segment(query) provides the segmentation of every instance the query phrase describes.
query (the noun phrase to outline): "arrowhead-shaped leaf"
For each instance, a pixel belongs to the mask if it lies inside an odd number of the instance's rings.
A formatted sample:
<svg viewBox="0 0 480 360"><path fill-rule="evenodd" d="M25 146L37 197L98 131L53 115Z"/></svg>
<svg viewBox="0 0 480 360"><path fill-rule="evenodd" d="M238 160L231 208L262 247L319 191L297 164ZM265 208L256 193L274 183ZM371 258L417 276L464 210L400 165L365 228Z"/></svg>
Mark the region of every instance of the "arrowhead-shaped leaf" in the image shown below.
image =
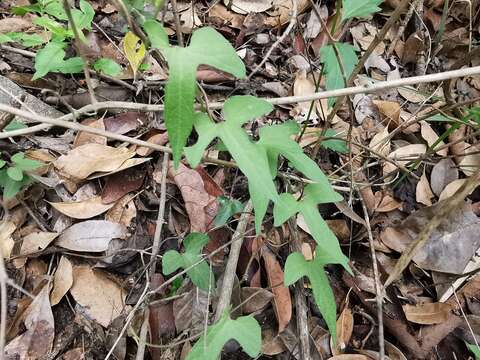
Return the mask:
<svg viewBox="0 0 480 360"><path fill-rule="evenodd" d="M232 339L236 340L240 345L245 353L254 358L259 355L261 348L261 329L257 321L251 316L246 316L240 317L235 320L230 319L228 312L225 312L219 321L209 327L206 336L202 336L195 344L187 356L186 360L217 360L225 344Z"/></svg>
<svg viewBox="0 0 480 360"><path fill-rule="evenodd" d="M198 233L190 233L184 240L185 253L181 254L174 250L169 250L163 255L162 262L162 270L165 275L169 275L180 268L187 269L193 265L192 269L187 270L187 274L195 285L199 288L207 291L214 288L214 276L205 260L194 266L202 257L201 250L208 243L209 239L206 234Z"/></svg>
<svg viewBox="0 0 480 360"><path fill-rule="evenodd" d="M178 47L168 47L161 50L166 58L169 66L169 79L165 91L165 119L173 154L175 166L177 166L188 137L191 132L195 116L193 108L196 88L196 70L200 64L208 65L229 73L239 78L245 77L246 73L244 65L229 42L225 39L213 28L205 27L194 32L190 46L184 48Z"/></svg>

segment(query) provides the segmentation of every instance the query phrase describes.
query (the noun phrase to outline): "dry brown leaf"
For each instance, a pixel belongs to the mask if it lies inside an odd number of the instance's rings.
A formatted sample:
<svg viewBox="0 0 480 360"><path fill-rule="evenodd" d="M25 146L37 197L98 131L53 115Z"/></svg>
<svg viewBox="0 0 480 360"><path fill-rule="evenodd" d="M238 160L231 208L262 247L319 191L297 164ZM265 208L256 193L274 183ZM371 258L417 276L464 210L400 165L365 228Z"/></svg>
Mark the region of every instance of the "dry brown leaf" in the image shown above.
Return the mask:
<svg viewBox="0 0 480 360"><path fill-rule="evenodd" d="M350 28L350 31L354 40L359 44L362 50L366 50L374 40L378 32L377 28L371 24L367 22L362 22ZM382 55L385 51L385 44L383 41L374 49L374 53L378 55Z"/></svg>
<svg viewBox="0 0 480 360"><path fill-rule="evenodd" d="M71 262L64 256L62 256L55 272L52 291L50 295L51 306L58 304L63 297L70 289L73 284L73 268Z"/></svg>
<svg viewBox="0 0 480 360"><path fill-rule="evenodd" d="M237 13L241 14L256 13L260 13L271 8L272 6L272 0L224 0L225 5L230 5L232 10Z"/></svg>
<svg viewBox="0 0 480 360"><path fill-rule="evenodd" d="M287 350L287 349L281 339L276 333L274 329L270 328L261 331L262 337L262 346L261 350L262 354L269 356L274 356L282 353Z"/></svg>
<svg viewBox="0 0 480 360"><path fill-rule="evenodd" d="M26 331L9 342L5 348L5 359L39 359L48 354L52 347L55 333L54 326L54 319L49 300L49 294L48 285L45 285L28 307L23 314L24 318L23 325Z"/></svg>
<svg viewBox="0 0 480 360"><path fill-rule="evenodd" d="M342 354L340 355L336 355L332 357L328 358L328 360L372 360L372 358L368 356L360 354Z"/></svg>
<svg viewBox="0 0 480 360"><path fill-rule="evenodd" d="M121 172L125 170L142 164L151 160L151 158L132 158L128 159L124 162L116 169L112 171L104 172L97 172L94 174L88 177L88 180L91 180L106 176L112 175Z"/></svg>
<svg viewBox="0 0 480 360"><path fill-rule="evenodd" d="M112 203L120 199L127 194L134 191L138 190L143 184L146 172L142 169L131 168L126 170L112 175L107 178L101 194L102 202L106 204Z"/></svg>
<svg viewBox="0 0 480 360"><path fill-rule="evenodd" d="M106 251L111 240L114 239L125 239L128 234L127 229L122 225L113 222L102 220L90 220L74 224L63 232L56 241L55 244L59 246L73 251L96 252Z"/></svg>
<svg viewBox="0 0 480 360"><path fill-rule="evenodd" d="M37 232L33 232L25 236L23 239L20 251L20 255L27 255L35 253L45 249L59 234L54 232L46 232L41 231Z"/></svg>
<svg viewBox="0 0 480 360"><path fill-rule="evenodd" d="M77 202L50 203L53 207L61 213L70 217L77 219L88 219L99 215L105 212L114 206L114 204L103 204L101 196L96 196L90 199Z"/></svg>
<svg viewBox="0 0 480 360"><path fill-rule="evenodd" d="M428 303L415 305L411 305L407 304L402 306L405 313L406 318L411 322L419 324L427 325L438 324L442 323L448 319L451 311L452 311L452 306L447 303L443 303L437 302L435 303Z"/></svg>
<svg viewBox="0 0 480 360"><path fill-rule="evenodd" d="M261 311L265 308L272 299L274 295L269 291L265 289L261 288L251 287L242 287L241 289L242 311L245 314L249 314Z"/></svg>
<svg viewBox="0 0 480 360"><path fill-rule="evenodd" d="M374 100L372 101L377 107L380 112L384 117L386 121L385 125L390 124L389 126L395 128L399 126L401 122L400 118L401 108L399 103L394 101Z"/></svg>
<svg viewBox="0 0 480 360"><path fill-rule="evenodd" d="M459 175L458 170L455 164L452 159L448 158L444 158L439 161L433 168L431 174L431 187L433 192L438 196L439 196L445 187L452 182L458 179Z"/></svg>
<svg viewBox="0 0 480 360"><path fill-rule="evenodd" d="M290 21L293 8L292 2L289 0L275 0L273 4L275 8L267 13L272 17L265 19L265 24L274 27L283 25ZM297 11L298 15L302 14L310 5L310 0L297 0Z"/></svg>
<svg viewBox="0 0 480 360"><path fill-rule="evenodd" d="M388 157L394 160L401 165L405 165L414 160L418 158L419 155L423 155L426 151L427 147L423 144L413 144L401 147L390 153ZM383 174L385 175L397 170L397 167L393 164L389 162L386 162L383 167Z"/></svg>
<svg viewBox="0 0 480 360"><path fill-rule="evenodd" d="M315 106L310 113L311 101L303 102L299 102L291 112L291 115L296 117L297 121L306 121L309 114L310 114L310 120L317 121L319 118L317 113L321 115L321 120L325 121L328 114L328 99L321 99L323 100L313 102ZM316 92L316 88L312 78L308 77L306 70L302 69L297 72L293 87L293 96L301 96L310 95Z"/></svg>
<svg viewBox="0 0 480 360"><path fill-rule="evenodd" d="M114 206L107 212L105 216L105 220L120 224L126 227L129 227L133 218L135 218L137 214L136 207L134 201L132 200L132 196L127 194L123 198L116 202Z"/></svg>
<svg viewBox="0 0 480 360"><path fill-rule="evenodd" d="M439 201L442 201L450 197L456 193L460 188L467 180L468 179L458 179L449 183L442 191L439 197Z"/></svg>
<svg viewBox="0 0 480 360"><path fill-rule="evenodd" d="M163 133L156 134L151 136L146 139L147 142L162 146L166 144L168 141L168 136L167 132L163 132ZM147 156L151 154L155 151L154 149L143 146L139 146L136 150L136 154L143 157L143 156Z"/></svg>
<svg viewBox="0 0 480 360"><path fill-rule="evenodd" d="M383 130L378 133L372 138L370 142L369 147L371 149L375 152L380 154L384 156L386 156L390 153L391 147L391 143L390 143L388 127L386 125Z"/></svg>
<svg viewBox="0 0 480 360"><path fill-rule="evenodd" d="M106 146L107 144L107 137L83 131L79 131L76 136L73 145L74 148L87 144L91 143L95 143L100 144ZM104 119L100 118L101 119L85 119L82 124L96 129L105 130Z"/></svg>
<svg viewBox="0 0 480 360"><path fill-rule="evenodd" d="M333 355L337 355L343 352L346 348L350 340L353 333L354 320L353 315L351 311L348 307L346 307L342 312L337 320L336 324L337 330L337 339L336 346L333 346L333 341L331 347Z"/></svg>
<svg viewBox="0 0 480 360"><path fill-rule="evenodd" d="M100 270L93 269L85 265L80 266L74 266L73 271L73 276L74 280L70 292L77 303L83 307L83 311L105 328L109 326L112 320L121 315L125 305L126 294L118 283L114 281L104 272Z"/></svg>
<svg viewBox="0 0 480 360"><path fill-rule="evenodd" d="M4 34L10 32L23 32L33 27L34 27L31 20L27 19L27 17L21 17L13 16L15 17L10 17L4 18L0 20L0 34Z"/></svg>
<svg viewBox="0 0 480 360"><path fill-rule="evenodd" d="M134 152L126 148L118 148L92 143L77 147L67 153L69 154L60 156L54 163L55 167L65 176L76 180L81 180L85 179L94 172L109 172L118 169L125 161L133 157Z"/></svg>
<svg viewBox="0 0 480 360"><path fill-rule="evenodd" d="M13 221L9 220L4 220L0 222L0 251L4 258L9 258L14 247L15 243L11 236L15 231L17 227Z"/></svg>
<svg viewBox="0 0 480 360"><path fill-rule="evenodd" d="M402 204L396 200L390 195L386 193L383 191L377 191L375 194L375 200L376 204L375 209L376 212L389 212L394 210L400 208Z"/></svg>
<svg viewBox="0 0 480 360"><path fill-rule="evenodd" d="M436 143L439 138L438 134L433 130L429 123L425 121L420 121L421 127L421 134L423 139L428 143L429 147L430 147L435 143ZM435 151L438 155L442 156L446 156L448 152L448 148L445 148L441 150ZM438 148L446 144L442 141L440 141L436 146L436 148Z"/></svg>
<svg viewBox="0 0 480 360"><path fill-rule="evenodd" d="M459 166L462 172L467 176L472 176L480 167L480 146L475 145L468 148L465 152L466 154L460 162Z"/></svg>
<svg viewBox="0 0 480 360"><path fill-rule="evenodd" d="M286 328L290 321L292 314L292 306L290 294L288 287L285 287L283 283L284 274L282 269L274 254L266 247L262 247L262 256L264 260L267 274L269 287L271 288L274 295L273 301L273 305L279 326L278 332L281 333Z"/></svg>
<svg viewBox="0 0 480 360"><path fill-rule="evenodd" d="M429 182L424 172L421 177L416 187L416 201L425 205L429 206L433 205L431 199L433 199L435 195L432 193Z"/></svg>
<svg viewBox="0 0 480 360"><path fill-rule="evenodd" d="M218 18L225 22L230 24L230 26L234 28L241 29L244 21L245 17L239 14L229 11L226 7L221 4L216 4L210 8L209 12L209 16Z"/></svg>

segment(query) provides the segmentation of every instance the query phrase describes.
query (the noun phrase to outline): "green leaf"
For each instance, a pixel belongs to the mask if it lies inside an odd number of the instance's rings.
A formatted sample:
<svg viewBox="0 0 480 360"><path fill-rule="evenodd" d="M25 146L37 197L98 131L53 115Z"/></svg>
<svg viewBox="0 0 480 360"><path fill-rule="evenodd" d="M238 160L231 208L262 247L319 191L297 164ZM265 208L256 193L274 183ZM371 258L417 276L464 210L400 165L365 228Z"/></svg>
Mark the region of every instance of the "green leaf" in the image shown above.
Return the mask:
<svg viewBox="0 0 480 360"><path fill-rule="evenodd" d="M124 38L124 46L123 44L125 54L130 64L134 74L136 74L141 63L145 56L146 51L145 46L139 37L136 36L133 32L129 31L126 34Z"/></svg>
<svg viewBox="0 0 480 360"><path fill-rule="evenodd" d="M214 220L215 226L221 226L225 225L230 218L235 214L242 212L244 205L239 201L234 199L230 199L225 196L221 196L216 199L220 203L220 207Z"/></svg>
<svg viewBox="0 0 480 360"><path fill-rule="evenodd" d="M64 28L61 24L47 17L40 17L33 20L32 23L41 26L53 33L52 42L60 42L67 38L73 38L74 36L73 32Z"/></svg>
<svg viewBox="0 0 480 360"><path fill-rule="evenodd" d="M345 43L337 43L325 46L320 49L320 59L324 66L324 71L326 75L326 89L329 90L344 88L346 85L339 62L336 55L334 47L335 46L339 54L339 56L342 61L344 73L347 79L352 74L353 70L358 62L358 60L355 49L352 45ZM331 98L328 102L331 107L335 102L335 98ZM363 3L358 0L353 0L359 3Z"/></svg>
<svg viewBox="0 0 480 360"><path fill-rule="evenodd" d="M78 73L82 72L83 68L83 59L80 57L74 57L63 61L59 64L55 70L56 71L66 74L71 74Z"/></svg>
<svg viewBox="0 0 480 360"><path fill-rule="evenodd" d="M13 42L14 40L6 34L0 34L0 44L4 43Z"/></svg>
<svg viewBox="0 0 480 360"><path fill-rule="evenodd" d="M12 180L17 181L21 181L23 178L23 174L22 170L17 167L13 166L14 167L8 167L7 170L7 174Z"/></svg>
<svg viewBox="0 0 480 360"><path fill-rule="evenodd" d="M335 298L324 270L324 266L329 263L334 262L335 259L318 256L312 261L307 261L301 253L293 253L288 256L285 264L284 275L284 281L286 286L291 285L304 276L309 278L315 301L330 331L332 338L336 340L336 307Z"/></svg>
<svg viewBox="0 0 480 360"><path fill-rule="evenodd" d="M228 312L225 312L217 323L209 326L206 336L203 336L197 341L188 354L186 360L214 360L218 359L225 344L232 339L236 340L240 345L245 353L254 358L259 355L261 348L261 329L257 321L251 316L246 316L240 317L235 320L230 319Z"/></svg>
<svg viewBox="0 0 480 360"><path fill-rule="evenodd" d="M471 351L474 355L477 360L479 360L480 358L480 349L477 345L466 343L465 343L469 351Z"/></svg>
<svg viewBox="0 0 480 360"><path fill-rule="evenodd" d="M12 120L4 129L5 132L21 129L29 127L27 125L23 123L16 120Z"/></svg>
<svg viewBox="0 0 480 360"><path fill-rule="evenodd" d="M63 6L63 4L59 1L51 1L41 10L46 13L60 20L64 21L68 20L68 18Z"/></svg>
<svg viewBox="0 0 480 360"><path fill-rule="evenodd" d="M20 152L18 152L11 157L11 159L15 164L15 166L23 171L29 171L34 170L41 166L42 164L41 162L34 160L26 158L25 157L24 153Z"/></svg>
<svg viewBox="0 0 480 360"><path fill-rule="evenodd" d="M40 36L36 34L30 34L15 32L11 33L7 33L11 38L14 41L21 43L23 46L28 47L33 47L38 46L46 42L47 41Z"/></svg>
<svg viewBox="0 0 480 360"><path fill-rule="evenodd" d="M269 163L265 149L252 142L241 126L247 121L271 111L271 105L265 101L251 96L232 96L225 102L223 113L226 121L217 124L213 123L206 114L198 113L195 117L194 125L199 136L196 144L190 147L184 148L187 158L192 167L196 167L207 147L215 137L219 137L225 145L243 173L247 176L249 183L249 190L255 213L256 230L259 234L261 224L266 212L270 200L275 201L278 197L269 167Z"/></svg>
<svg viewBox="0 0 480 360"><path fill-rule="evenodd" d="M0 169L4 167L6 165L6 161L5 161L1 159L0 160Z"/></svg>
<svg viewBox="0 0 480 360"><path fill-rule="evenodd" d="M346 141L345 141L341 139L328 139L326 140L322 140L321 145L322 147L335 151L339 153L348 153L349 150ZM324 137L336 137L337 133L332 129L328 129L325 133Z"/></svg>
<svg viewBox="0 0 480 360"><path fill-rule="evenodd" d="M144 21L143 27L151 43L151 47L159 49L168 48L169 44L168 36L164 28L158 21L151 19Z"/></svg>
<svg viewBox="0 0 480 360"><path fill-rule="evenodd" d="M338 240L321 216L317 207L318 204L343 201L343 197L337 193L329 186L327 187L321 184L310 184L305 187L303 199L298 201L290 194L285 193L280 195L279 199L274 205L273 213L274 217L274 226L280 226L291 217L298 213L302 214L310 232L317 244L317 253L321 256L327 256L333 263L340 264L346 269L350 271L348 263L348 259L342 252Z"/></svg>
<svg viewBox="0 0 480 360"><path fill-rule="evenodd" d="M177 167L184 147L191 132L195 116L193 108L196 88L196 70L200 64L208 65L229 73L237 77L242 78L246 76L246 71L244 65L229 42L225 39L213 28L205 27L194 32L192 36L190 46L184 48L178 47L168 47L161 50L167 60L169 67L169 78L165 90L165 119L169 137L169 141L172 148L175 168Z"/></svg>
<svg viewBox="0 0 480 360"><path fill-rule="evenodd" d="M85 0L80 0L80 9L72 9L72 15L75 25L78 29L80 34L83 35L82 29L92 30L91 24L95 15L95 12L92 6Z"/></svg>
<svg viewBox="0 0 480 360"><path fill-rule="evenodd" d="M367 17L374 13L375 13L381 10L379 6L384 0L343 0L343 9L342 22L350 18L357 17L357 18L362 17Z"/></svg>
<svg viewBox="0 0 480 360"><path fill-rule="evenodd" d="M7 169L2 169L0 172L0 184L3 189L3 195L4 199L9 199L14 197L23 187L27 185L31 182L31 178L27 176L23 176L23 179L20 181L16 181L10 178L7 173Z"/></svg>
<svg viewBox="0 0 480 360"><path fill-rule="evenodd" d="M187 269L195 264L202 259L201 249L208 243L209 239L207 235L202 233L190 233L184 240L185 253L181 254L174 250L169 250L163 255L162 262L162 268L164 275L169 275L180 268ZM187 271L187 274L195 285L199 288L207 291L214 288L214 276L210 269L210 268L206 261L203 261Z"/></svg>
<svg viewBox="0 0 480 360"><path fill-rule="evenodd" d="M82 71L83 65L83 61L80 57L76 57L64 60L65 54L64 48L65 44L60 42L51 42L37 52L35 59L35 67L36 71L32 79L33 80L39 79L50 72L77 73Z"/></svg>
<svg viewBox="0 0 480 360"><path fill-rule="evenodd" d="M95 62L94 67L95 70L103 73L110 76L114 77L120 74L122 70L120 65L113 60L108 58L101 58Z"/></svg>

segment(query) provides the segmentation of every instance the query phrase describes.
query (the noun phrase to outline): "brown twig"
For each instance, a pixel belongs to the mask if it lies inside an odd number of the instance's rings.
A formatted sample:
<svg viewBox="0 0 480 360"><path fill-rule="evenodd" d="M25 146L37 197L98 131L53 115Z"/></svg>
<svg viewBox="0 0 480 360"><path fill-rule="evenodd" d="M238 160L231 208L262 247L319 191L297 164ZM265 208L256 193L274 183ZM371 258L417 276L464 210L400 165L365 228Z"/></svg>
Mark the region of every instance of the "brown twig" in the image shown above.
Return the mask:
<svg viewBox="0 0 480 360"><path fill-rule="evenodd" d="M220 293L214 320L216 322L220 319L223 313L228 307L230 304L238 260L245 233L251 214L253 208L251 199L246 205L240 218L235 232L233 236L237 241L233 242L230 249L228 261L224 273L221 291Z"/></svg>
<svg viewBox="0 0 480 360"><path fill-rule="evenodd" d="M175 0L171 0L172 10L174 17L175 27L177 38L177 39L179 46L184 47L184 42L181 24L179 15L178 10L177 1ZM193 7L193 2L192 5Z"/></svg>
<svg viewBox="0 0 480 360"><path fill-rule="evenodd" d="M391 42L386 52L387 57L391 56L391 55L395 49L397 43L404 33L408 24L412 17L416 6L416 2L421 1L419 0L415 0L415 1L411 3L409 8L405 16L401 22L397 32L395 35L395 37Z"/></svg>

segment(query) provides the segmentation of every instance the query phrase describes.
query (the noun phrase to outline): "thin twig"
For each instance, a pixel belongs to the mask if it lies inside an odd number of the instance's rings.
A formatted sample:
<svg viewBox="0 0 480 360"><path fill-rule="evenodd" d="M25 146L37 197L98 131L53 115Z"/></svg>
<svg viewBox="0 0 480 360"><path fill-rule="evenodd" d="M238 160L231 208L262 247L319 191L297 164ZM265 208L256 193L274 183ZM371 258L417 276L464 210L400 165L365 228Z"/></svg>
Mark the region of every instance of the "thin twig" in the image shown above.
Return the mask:
<svg viewBox="0 0 480 360"><path fill-rule="evenodd" d="M298 7L297 0L292 0L292 15L289 24L283 33L272 45L265 55L262 60L247 77L247 81L250 81L254 74L256 74L263 66L269 58L273 51L278 47L280 43L282 43L291 31L296 23L297 17Z"/></svg>
<svg viewBox="0 0 480 360"><path fill-rule="evenodd" d="M380 278L376 256L375 252L375 248L374 241L369 218L368 210L363 199L361 191L357 191L359 196L363 211L368 235L369 243L371 254L375 285L376 299L377 310L379 346L379 360L384 360L385 356L385 343L384 338L383 315L383 296L384 292L381 285Z"/></svg>
<svg viewBox="0 0 480 360"><path fill-rule="evenodd" d="M183 36L180 19L178 11L177 1L175 0L171 0L172 10L174 17L175 27L177 38L177 39L179 46L184 47L184 41Z"/></svg>
<svg viewBox="0 0 480 360"><path fill-rule="evenodd" d="M230 249L229 258L225 269L221 291L219 298L214 321L217 322L221 317L223 313L228 307L230 304L236 271L239 256L241 247L245 233L251 214L253 208L251 199L246 205L238 223L237 228L233 236L237 241L233 242Z"/></svg>
<svg viewBox="0 0 480 360"><path fill-rule="evenodd" d="M397 43L404 33L407 26L407 25L412 17L416 6L416 2L421 1L419 0L415 0L415 1L411 3L409 8L404 18L401 22L397 32L395 35L395 37L391 42L387 50L386 54L388 57L392 54L395 49Z"/></svg>

